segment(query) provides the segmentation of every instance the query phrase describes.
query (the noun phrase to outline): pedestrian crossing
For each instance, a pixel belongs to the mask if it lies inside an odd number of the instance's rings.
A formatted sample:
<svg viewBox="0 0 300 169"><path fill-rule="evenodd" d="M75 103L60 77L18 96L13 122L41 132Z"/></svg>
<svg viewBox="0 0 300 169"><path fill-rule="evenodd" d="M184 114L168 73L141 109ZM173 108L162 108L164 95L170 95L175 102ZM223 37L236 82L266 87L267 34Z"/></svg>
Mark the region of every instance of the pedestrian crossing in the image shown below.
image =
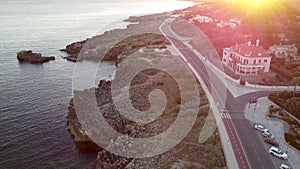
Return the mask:
<svg viewBox="0 0 300 169"><path fill-rule="evenodd" d="M245 117L243 113L233 113L223 112L221 113L220 114L222 119L245 119Z"/></svg>

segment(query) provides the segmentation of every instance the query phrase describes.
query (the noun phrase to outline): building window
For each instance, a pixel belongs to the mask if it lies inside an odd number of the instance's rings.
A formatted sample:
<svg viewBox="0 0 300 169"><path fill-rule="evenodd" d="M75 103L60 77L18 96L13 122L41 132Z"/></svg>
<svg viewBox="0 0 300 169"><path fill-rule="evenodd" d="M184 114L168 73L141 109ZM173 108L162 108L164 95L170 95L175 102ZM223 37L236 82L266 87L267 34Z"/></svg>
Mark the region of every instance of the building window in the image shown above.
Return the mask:
<svg viewBox="0 0 300 169"><path fill-rule="evenodd" d="M254 59L253 64L256 64L256 60L255 61Z"/></svg>
<svg viewBox="0 0 300 169"><path fill-rule="evenodd" d="M261 63L261 59L259 59L259 63Z"/></svg>
<svg viewBox="0 0 300 169"><path fill-rule="evenodd" d="M267 63L267 59L264 59L264 63Z"/></svg>

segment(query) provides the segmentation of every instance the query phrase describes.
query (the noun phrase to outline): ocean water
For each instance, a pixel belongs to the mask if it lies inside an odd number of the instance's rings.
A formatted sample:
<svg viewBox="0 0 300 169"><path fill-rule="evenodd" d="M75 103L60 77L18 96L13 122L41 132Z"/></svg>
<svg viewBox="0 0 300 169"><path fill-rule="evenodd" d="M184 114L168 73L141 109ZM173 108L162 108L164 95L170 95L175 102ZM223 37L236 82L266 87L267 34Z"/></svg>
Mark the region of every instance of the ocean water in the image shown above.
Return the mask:
<svg viewBox="0 0 300 169"><path fill-rule="evenodd" d="M124 0L120 1L114 0L43 0L0 0L0 7L0 129L0 168L82 168L96 159L96 154L82 152L77 149L66 127L66 118L69 101L72 96L72 82L74 63L65 60L60 57L66 55L58 50L64 48L66 44L87 38L113 28L123 28L128 24L120 21L132 15L139 15L162 12L191 6L192 2L169 0L154 0L150 1L132 0ZM42 64L19 63L16 58L16 53L21 50L30 50L41 53L46 56L51 55L57 56L55 61ZM97 75L95 85L101 79L110 77L115 68L111 63L107 62L101 64L101 70ZM95 63L89 62L90 67L98 67ZM83 85L82 89L88 87Z"/></svg>

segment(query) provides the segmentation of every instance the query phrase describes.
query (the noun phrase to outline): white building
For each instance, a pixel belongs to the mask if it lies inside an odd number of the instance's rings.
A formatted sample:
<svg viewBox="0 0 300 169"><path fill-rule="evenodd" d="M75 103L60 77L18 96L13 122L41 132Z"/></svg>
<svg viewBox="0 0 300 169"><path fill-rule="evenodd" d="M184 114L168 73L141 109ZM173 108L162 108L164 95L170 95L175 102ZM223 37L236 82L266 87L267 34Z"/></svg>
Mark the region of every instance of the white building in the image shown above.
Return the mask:
<svg viewBox="0 0 300 169"><path fill-rule="evenodd" d="M207 16L196 15L196 16L190 19L189 21L192 23L194 21L198 21L200 23L209 23L213 22L213 19Z"/></svg>
<svg viewBox="0 0 300 169"><path fill-rule="evenodd" d="M271 56L266 52L262 46L259 46L259 41L258 39L256 45L251 45L251 41L247 44L241 44L229 47L230 48L224 48L223 51L222 63L237 74L242 75L257 75L258 71L261 70L264 72L269 72L271 59Z"/></svg>
<svg viewBox="0 0 300 169"><path fill-rule="evenodd" d="M217 23L217 27L220 28L225 28L223 27L228 26L232 28L232 29L236 28L238 24L236 22L228 21L219 21L221 22Z"/></svg>
<svg viewBox="0 0 300 169"><path fill-rule="evenodd" d="M300 60L300 57L298 53L298 50L295 44L291 45L274 45L269 47L269 52L270 54L274 54L275 58L280 59L285 59L286 62L297 60Z"/></svg>

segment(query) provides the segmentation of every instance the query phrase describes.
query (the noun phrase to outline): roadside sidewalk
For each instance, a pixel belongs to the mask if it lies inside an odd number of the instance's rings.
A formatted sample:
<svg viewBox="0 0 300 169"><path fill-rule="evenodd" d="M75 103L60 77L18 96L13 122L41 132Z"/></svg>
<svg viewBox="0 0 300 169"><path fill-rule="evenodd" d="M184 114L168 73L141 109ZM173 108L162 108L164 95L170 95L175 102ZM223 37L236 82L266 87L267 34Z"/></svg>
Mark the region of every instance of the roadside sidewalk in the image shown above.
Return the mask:
<svg viewBox="0 0 300 169"><path fill-rule="evenodd" d="M299 169L300 163L300 152L296 150L292 147L287 144L284 138L284 132L287 128L287 124L283 121L280 120L276 121L267 119L266 116L268 109L270 105L277 105L271 101L266 97L263 97L258 99L256 109L254 104L251 104L249 108L249 102L246 106L244 110L246 118L253 122L253 123L257 123L265 125L276 138L274 139L279 143L279 147L284 151L287 151L288 155L289 156L288 161L293 169ZM275 165L279 166L280 160L279 162L277 159L273 160L272 160ZM280 161L283 163L285 162Z"/></svg>
<svg viewBox="0 0 300 169"><path fill-rule="evenodd" d="M210 104L212 110L212 114L209 114L207 118L214 116L215 121L219 132L223 151L225 156L226 162L227 167L230 169L234 169L238 168L237 158L236 157L233 150L232 143L228 140L230 140L229 136L226 130L225 124L221 118L218 106L215 102L209 91L206 87L205 84L194 68L188 63L187 64L193 72L201 84L202 87L205 92ZM179 55L186 63L187 61L180 52L179 50L172 45L173 46L168 46L168 50L169 50L174 54ZM201 142L200 139L201 135L199 138L199 142ZM186 37L184 40L188 40Z"/></svg>
<svg viewBox="0 0 300 169"><path fill-rule="evenodd" d="M238 168L238 165L237 158L234 152L232 143L229 141L230 139L225 126L224 122L221 118L219 108L217 104L215 102L209 91L206 87L205 84L201 78L192 66L188 65L194 73L197 78L201 84L202 87L209 101L211 108L217 127L220 137L222 146L224 153L226 161L226 164L229 169L234 169ZM210 113L207 118L209 118L209 116L212 116ZM199 141L200 143L200 138L201 136L200 134Z"/></svg>

